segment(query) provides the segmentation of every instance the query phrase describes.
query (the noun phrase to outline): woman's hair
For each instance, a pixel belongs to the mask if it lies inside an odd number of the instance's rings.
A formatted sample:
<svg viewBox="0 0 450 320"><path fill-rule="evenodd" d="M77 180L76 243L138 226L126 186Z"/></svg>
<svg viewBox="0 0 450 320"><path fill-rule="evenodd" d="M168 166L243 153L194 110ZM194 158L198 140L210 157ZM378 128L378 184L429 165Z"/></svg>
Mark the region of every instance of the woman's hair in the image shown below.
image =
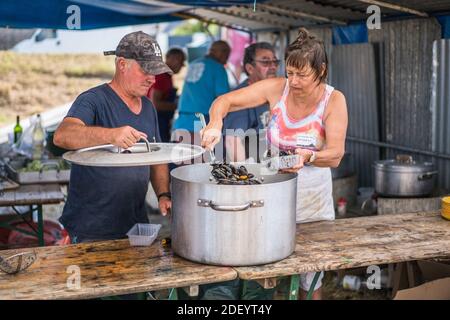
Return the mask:
<svg viewBox="0 0 450 320"><path fill-rule="evenodd" d="M297 37L288 47L285 53L285 58L286 66L294 67L300 70L309 65L312 68L315 75L315 80L319 79L321 82L325 82L328 74L328 61L323 42L311 34L304 28L300 28ZM323 70L323 74L321 75L322 70Z"/></svg>

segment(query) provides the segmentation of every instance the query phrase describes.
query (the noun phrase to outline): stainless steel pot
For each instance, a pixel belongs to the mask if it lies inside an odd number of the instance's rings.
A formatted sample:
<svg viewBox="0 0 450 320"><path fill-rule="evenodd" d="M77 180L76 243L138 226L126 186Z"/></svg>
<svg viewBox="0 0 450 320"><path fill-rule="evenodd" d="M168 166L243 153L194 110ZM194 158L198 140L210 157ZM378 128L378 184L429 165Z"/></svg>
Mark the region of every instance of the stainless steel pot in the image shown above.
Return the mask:
<svg viewBox="0 0 450 320"><path fill-rule="evenodd" d="M424 162L422 163L414 161L411 156L398 156L396 159L376 161L373 165L375 177L375 190L379 195L395 197L416 197L427 196L431 194L433 190L437 173L433 164L429 162Z"/></svg>
<svg viewBox="0 0 450 320"><path fill-rule="evenodd" d="M283 259L291 254L295 247L297 174L260 175L266 168L258 164L246 165L249 172L264 178L264 183L259 185L219 185L209 180L212 167L208 164L195 164L174 169L171 173L172 179L172 247L175 253L187 259L202 263L220 265L239 266L265 264Z"/></svg>

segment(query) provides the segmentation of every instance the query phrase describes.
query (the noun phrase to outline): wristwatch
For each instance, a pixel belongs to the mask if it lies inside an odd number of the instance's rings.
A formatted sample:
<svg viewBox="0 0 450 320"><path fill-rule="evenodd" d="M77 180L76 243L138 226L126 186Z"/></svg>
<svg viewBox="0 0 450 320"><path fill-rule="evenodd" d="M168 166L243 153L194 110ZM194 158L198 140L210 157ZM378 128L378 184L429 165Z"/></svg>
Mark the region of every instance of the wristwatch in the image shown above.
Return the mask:
<svg viewBox="0 0 450 320"><path fill-rule="evenodd" d="M161 197L166 197L170 199L171 199L171 192L166 192L162 193L158 195L157 194L158 203Z"/></svg>

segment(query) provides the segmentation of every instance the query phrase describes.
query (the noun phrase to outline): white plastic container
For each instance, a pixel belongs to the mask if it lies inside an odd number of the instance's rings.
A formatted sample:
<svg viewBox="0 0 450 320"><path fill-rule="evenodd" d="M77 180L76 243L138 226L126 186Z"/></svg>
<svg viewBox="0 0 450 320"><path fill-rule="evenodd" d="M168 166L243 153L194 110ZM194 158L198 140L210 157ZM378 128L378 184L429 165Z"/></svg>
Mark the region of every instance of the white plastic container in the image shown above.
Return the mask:
<svg viewBox="0 0 450 320"><path fill-rule="evenodd" d="M292 154L294 155L289 155L277 157L273 157L268 160L267 165L268 169L276 171L282 169L286 169L291 168L298 164L300 160L300 155L296 154Z"/></svg>
<svg viewBox="0 0 450 320"><path fill-rule="evenodd" d="M132 246L150 246L156 238L158 234L162 224L146 224L138 223L133 226L128 232L127 234L129 238L130 244Z"/></svg>
<svg viewBox="0 0 450 320"><path fill-rule="evenodd" d="M360 277L353 275L345 275L342 281L342 287L347 290L358 291L361 289L362 289L363 284L365 284L361 279Z"/></svg>

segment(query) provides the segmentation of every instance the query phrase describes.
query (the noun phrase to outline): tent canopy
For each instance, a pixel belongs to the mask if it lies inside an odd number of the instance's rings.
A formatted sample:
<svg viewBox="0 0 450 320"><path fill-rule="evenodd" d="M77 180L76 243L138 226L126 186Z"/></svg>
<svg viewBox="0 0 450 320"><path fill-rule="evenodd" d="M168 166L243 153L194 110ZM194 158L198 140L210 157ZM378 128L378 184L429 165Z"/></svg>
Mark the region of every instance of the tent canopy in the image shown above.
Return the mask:
<svg viewBox="0 0 450 320"><path fill-rule="evenodd" d="M193 5L197 6L213 6L218 7L250 3L254 0L212 1L214 0L188 1L175 0L170 2L145 0L37 0L16 0L14 1L0 1L0 27L21 28L77 29L83 30L108 27L176 21L185 18L177 15L178 13L194 9ZM79 13L78 17L73 16ZM78 25L74 24L79 21Z"/></svg>
<svg viewBox="0 0 450 320"><path fill-rule="evenodd" d="M328 0L17 0L13 1L0 1L0 27L25 28L69 29L73 12L67 9L74 5L79 8L79 26L81 30L109 27L174 21L189 18L195 18L203 21L254 32L263 31L286 30L296 29L300 26L336 26L340 27L364 23L369 16L367 9L370 4L377 4L381 11L382 21L412 17L429 17L436 16L441 24L445 26L445 30L449 29L448 15L450 11L450 1L445 0Z"/></svg>

